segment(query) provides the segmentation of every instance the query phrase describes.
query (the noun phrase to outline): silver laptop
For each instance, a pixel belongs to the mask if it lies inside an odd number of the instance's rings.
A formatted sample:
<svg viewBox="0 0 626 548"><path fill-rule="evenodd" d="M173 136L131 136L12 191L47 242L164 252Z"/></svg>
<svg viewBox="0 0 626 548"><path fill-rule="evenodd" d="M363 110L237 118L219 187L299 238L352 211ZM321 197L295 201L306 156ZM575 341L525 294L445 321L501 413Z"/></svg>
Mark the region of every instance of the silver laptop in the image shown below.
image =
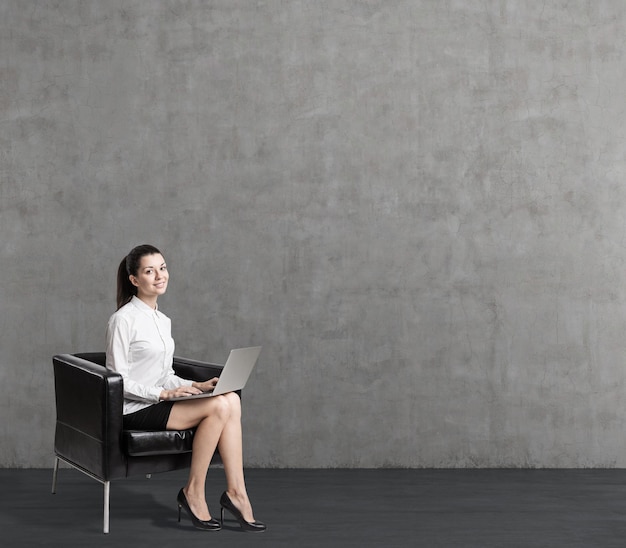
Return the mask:
<svg viewBox="0 0 626 548"><path fill-rule="evenodd" d="M211 397L243 389L255 365L261 350L261 346L242 348L231 350L228 358L219 377L218 381L213 391L200 394L176 397L169 400L170 401L186 400Z"/></svg>

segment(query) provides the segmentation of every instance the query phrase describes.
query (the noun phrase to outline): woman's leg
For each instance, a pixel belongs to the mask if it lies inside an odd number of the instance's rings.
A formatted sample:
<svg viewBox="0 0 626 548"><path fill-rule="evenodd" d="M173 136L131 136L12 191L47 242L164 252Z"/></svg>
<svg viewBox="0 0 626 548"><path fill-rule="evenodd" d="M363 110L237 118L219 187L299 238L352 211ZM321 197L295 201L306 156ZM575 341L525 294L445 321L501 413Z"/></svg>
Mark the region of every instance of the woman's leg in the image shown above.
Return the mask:
<svg viewBox="0 0 626 548"><path fill-rule="evenodd" d="M177 402L173 407L168 421L167 428L176 430L197 427L194 437L190 472L188 482L184 490L187 500L192 511L199 519L206 520L211 519L205 496L205 485L208 469L218 443L231 414L231 403L225 396L216 396L218 397Z"/></svg>
<svg viewBox="0 0 626 548"><path fill-rule="evenodd" d="M227 484L227 492L231 500L241 512L246 521L253 522L254 518L252 508L246 490L243 468L242 433L241 422L241 402L237 394L229 393L224 396L229 400L230 415L223 428L218 444L218 448L224 467Z"/></svg>

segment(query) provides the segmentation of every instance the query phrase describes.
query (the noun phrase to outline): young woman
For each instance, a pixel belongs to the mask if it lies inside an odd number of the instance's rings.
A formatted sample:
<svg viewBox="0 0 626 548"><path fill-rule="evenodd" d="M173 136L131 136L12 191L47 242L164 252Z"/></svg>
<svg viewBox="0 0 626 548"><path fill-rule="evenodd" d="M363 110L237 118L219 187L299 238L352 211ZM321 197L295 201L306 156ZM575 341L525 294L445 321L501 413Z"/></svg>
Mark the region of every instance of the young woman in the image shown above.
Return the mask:
<svg viewBox="0 0 626 548"><path fill-rule="evenodd" d="M121 374L124 382L124 428L129 429L158 430L168 429L179 430L195 427L190 474L186 485L178 494L179 521L182 507L188 513L195 527L205 530L219 530L223 524L224 509L229 510L245 531L264 531L267 526L255 520L246 489L243 470L241 412L240 400L236 392L214 397L172 402L171 398L205 392L214 388L217 378L201 382L192 382L176 376L172 368L174 342L171 336L171 321L157 307L157 298L166 292L169 276L165 260L158 249L149 245L141 245L133 249L122 261L118 268L117 287L117 310L111 317L107 325L106 366ZM221 522L211 517L205 497L205 483L209 465L217 447L220 453L227 481L227 489L221 496Z"/></svg>

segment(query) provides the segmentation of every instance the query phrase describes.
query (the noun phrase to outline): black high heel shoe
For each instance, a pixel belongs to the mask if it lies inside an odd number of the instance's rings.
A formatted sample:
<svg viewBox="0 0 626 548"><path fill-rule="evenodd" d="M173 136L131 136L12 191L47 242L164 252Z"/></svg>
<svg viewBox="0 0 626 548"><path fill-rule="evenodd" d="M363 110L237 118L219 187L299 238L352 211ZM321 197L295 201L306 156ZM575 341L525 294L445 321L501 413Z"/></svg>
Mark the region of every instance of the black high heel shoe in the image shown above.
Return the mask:
<svg viewBox="0 0 626 548"><path fill-rule="evenodd" d="M184 507L190 518L194 526L195 527L202 530L213 531L217 531L221 529L221 523L215 519L207 520L201 520L195 516L190 508L182 487L177 496L178 508L178 522L181 522L181 508Z"/></svg>
<svg viewBox="0 0 626 548"><path fill-rule="evenodd" d="M237 509L234 505L226 492L224 492L220 498L221 512L221 521L222 527L224 520L224 509L227 509L235 518L239 523L242 529L249 532L262 532L266 530L266 525L260 521L249 522L245 520L240 510Z"/></svg>

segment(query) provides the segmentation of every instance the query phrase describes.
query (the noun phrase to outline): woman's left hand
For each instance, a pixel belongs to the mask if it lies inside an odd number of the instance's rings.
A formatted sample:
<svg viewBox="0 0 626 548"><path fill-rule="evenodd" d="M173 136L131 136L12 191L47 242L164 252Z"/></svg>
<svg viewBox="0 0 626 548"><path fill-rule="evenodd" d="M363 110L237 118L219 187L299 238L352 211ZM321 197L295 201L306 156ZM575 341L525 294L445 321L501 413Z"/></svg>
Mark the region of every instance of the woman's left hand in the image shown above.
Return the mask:
<svg viewBox="0 0 626 548"><path fill-rule="evenodd" d="M217 383L219 377L215 377L211 379L203 382L195 382L191 385L199 389L203 392L208 392L212 391L215 387Z"/></svg>

